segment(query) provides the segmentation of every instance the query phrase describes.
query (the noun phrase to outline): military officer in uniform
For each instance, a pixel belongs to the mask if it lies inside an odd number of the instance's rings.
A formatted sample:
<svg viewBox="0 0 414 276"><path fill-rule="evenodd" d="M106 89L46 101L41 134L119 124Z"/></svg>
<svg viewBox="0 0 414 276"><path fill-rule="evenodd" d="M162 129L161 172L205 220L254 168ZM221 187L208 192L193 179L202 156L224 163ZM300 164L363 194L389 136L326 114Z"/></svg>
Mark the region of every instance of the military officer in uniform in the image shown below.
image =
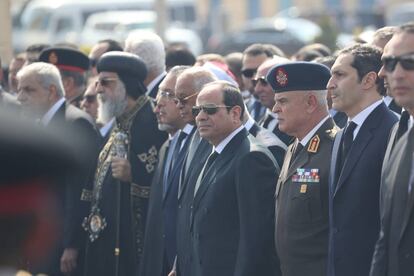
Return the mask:
<svg viewBox="0 0 414 276"><path fill-rule="evenodd" d="M282 131L296 138L287 151L276 189L276 217L275 236L276 248L280 261L282 276L319 276L326 275L327 269L328 241L328 180L331 150L335 134L337 129L333 120L329 115L326 99L326 85L330 77L329 69L324 65L306 62L296 62L277 65L271 68L266 77L275 92L275 103L273 110L278 116L279 126Z"/></svg>
<svg viewBox="0 0 414 276"><path fill-rule="evenodd" d="M147 208L151 181L157 164L158 150L166 139L166 134L159 131L151 99L145 95L146 88L143 82L147 74L146 66L138 56L129 53L119 52L110 52L103 55L98 62L97 67L99 75L96 87L99 103L106 115L116 117L116 123L111 132L110 137L100 153L93 186L90 190L83 190L82 199L91 201L91 208L89 214L83 221L83 226L89 236L86 249L85 275L136 275L142 253Z"/></svg>

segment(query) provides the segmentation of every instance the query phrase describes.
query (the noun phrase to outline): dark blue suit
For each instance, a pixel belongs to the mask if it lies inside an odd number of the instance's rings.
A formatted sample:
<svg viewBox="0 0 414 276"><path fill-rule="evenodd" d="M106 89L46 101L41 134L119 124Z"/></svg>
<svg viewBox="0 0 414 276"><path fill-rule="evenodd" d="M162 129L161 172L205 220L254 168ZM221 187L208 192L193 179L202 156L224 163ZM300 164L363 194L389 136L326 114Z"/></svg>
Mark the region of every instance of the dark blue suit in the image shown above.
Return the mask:
<svg viewBox="0 0 414 276"><path fill-rule="evenodd" d="M195 130L195 127L192 133L188 136L177 156L173 157L175 160L174 164L169 171L168 175L165 174L171 164L172 160L168 158L169 146L167 141L160 152L160 165L158 166L153 180L150 199L143 256L141 275L154 276L165 276L171 270L176 254L176 223L178 200L178 191L180 172L193 134ZM170 151L173 151L178 145L171 143L171 147Z"/></svg>
<svg viewBox="0 0 414 276"><path fill-rule="evenodd" d="M378 237L380 226L379 203L379 194L382 163L387 146L387 142L391 128L398 118L382 103L371 112L362 125L351 147L341 172L337 172L337 162L343 130L339 131L334 142L330 174L330 196L329 200L330 208L330 219L329 224L330 228L329 243L328 276L368 276L375 243Z"/></svg>

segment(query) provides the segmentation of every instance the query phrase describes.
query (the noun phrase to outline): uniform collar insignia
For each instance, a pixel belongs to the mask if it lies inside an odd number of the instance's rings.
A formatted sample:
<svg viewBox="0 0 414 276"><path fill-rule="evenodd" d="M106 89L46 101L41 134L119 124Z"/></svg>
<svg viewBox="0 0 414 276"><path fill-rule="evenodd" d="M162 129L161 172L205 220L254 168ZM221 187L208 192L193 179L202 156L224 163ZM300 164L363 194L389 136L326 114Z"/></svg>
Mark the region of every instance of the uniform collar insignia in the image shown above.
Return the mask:
<svg viewBox="0 0 414 276"><path fill-rule="evenodd" d="M316 153L318 150L320 142L320 139L318 135L315 135L310 141L307 151L312 153Z"/></svg>

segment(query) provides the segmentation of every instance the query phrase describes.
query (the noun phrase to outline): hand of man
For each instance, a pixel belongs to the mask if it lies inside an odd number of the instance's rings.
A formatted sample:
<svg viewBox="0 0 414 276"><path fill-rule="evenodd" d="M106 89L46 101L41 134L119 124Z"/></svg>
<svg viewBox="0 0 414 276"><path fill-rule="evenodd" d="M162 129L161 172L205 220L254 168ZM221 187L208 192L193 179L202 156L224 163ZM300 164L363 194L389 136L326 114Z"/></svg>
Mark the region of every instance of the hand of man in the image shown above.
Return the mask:
<svg viewBox="0 0 414 276"><path fill-rule="evenodd" d="M77 264L78 250L74 248L66 248L63 253L60 262L60 266L61 272L68 275L73 272L76 268Z"/></svg>
<svg viewBox="0 0 414 276"><path fill-rule="evenodd" d="M131 170L131 166L129 160L122 158L113 156L111 160L112 160L111 166L112 168L112 173L113 177L120 180L124 182L130 182L132 181Z"/></svg>

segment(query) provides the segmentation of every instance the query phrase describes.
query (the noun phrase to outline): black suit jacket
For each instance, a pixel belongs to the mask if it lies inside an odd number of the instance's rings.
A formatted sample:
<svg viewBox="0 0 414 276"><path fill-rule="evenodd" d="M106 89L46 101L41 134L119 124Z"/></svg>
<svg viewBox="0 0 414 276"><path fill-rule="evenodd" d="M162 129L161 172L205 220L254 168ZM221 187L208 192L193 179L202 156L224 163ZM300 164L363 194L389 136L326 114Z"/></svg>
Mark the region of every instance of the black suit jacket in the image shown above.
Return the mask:
<svg viewBox="0 0 414 276"><path fill-rule="evenodd" d="M188 147L192 137L192 133L187 138L182 148L179 153L176 161L170 172L167 185L163 181L164 177L165 167L169 165L167 162L168 147L169 141L165 142L160 151L159 161L152 183L148 211L144 249L142 264L142 270L140 275L157 276L165 275L170 271L163 271L163 269L170 270L176 253L176 220L178 204L178 185L180 173ZM164 189L165 185L167 186L167 190Z"/></svg>
<svg viewBox="0 0 414 276"><path fill-rule="evenodd" d="M330 117L317 131L312 138L295 159L291 160L296 143L289 147L277 185L276 194L276 218L275 236L277 252L280 259L283 276L321 276L326 275L327 269L328 241L328 182L331 152L335 135L337 128ZM316 169L317 181L313 182L297 178L305 173L299 170L305 170L309 172ZM314 139L320 139L315 153L307 150Z"/></svg>
<svg viewBox="0 0 414 276"><path fill-rule="evenodd" d="M192 268L193 276L204 275L226 276L231 275L276 275L277 271L273 240L273 227L274 213L271 208L274 203L274 184L277 177L274 160L270 152L252 137L247 137L247 131L243 128L230 142L205 173L198 190L193 199L190 217L190 237L192 241L190 251L186 253L192 256L188 265Z"/></svg>
<svg viewBox="0 0 414 276"><path fill-rule="evenodd" d="M396 145L390 157L389 161L384 166L382 184L388 186L388 191L385 195L381 210L384 215L381 222L381 229L380 236L376 244L374 255L371 268L370 276L413 275L414 271L414 224L413 209L414 199L413 192L408 193L408 185L412 169L414 146L414 127L409 132L404 135Z"/></svg>
<svg viewBox="0 0 414 276"><path fill-rule="evenodd" d="M162 82L165 77L166 76L162 77L154 87L149 91L147 95L152 98L155 99L157 95L160 83Z"/></svg>
<svg viewBox="0 0 414 276"><path fill-rule="evenodd" d="M339 131L336 137L333 149L330 174L330 195L329 199L330 207L330 229L328 275L331 276L368 275L375 243L378 237L380 220L379 207L379 197L382 163L387 145L388 137L392 127L398 118L382 103L374 109L364 122L355 138L341 172L337 173L337 162L343 130Z"/></svg>
<svg viewBox="0 0 414 276"><path fill-rule="evenodd" d="M60 270L60 259L65 248L75 248L81 251L84 249L85 239L85 235L81 226L82 220L86 213L90 203L81 200L82 189L93 181L94 172L96 165L99 148L99 135L90 116L83 111L69 104L64 103L57 111L50 121L47 127L60 132L66 137L72 150L76 151L81 160L81 167L76 171L72 171L63 177L60 189L60 197L59 201L62 205L63 211L62 217L63 221L63 225L61 230L62 240L57 246L49 260L48 263L42 265L38 268L34 268L34 272L43 272L49 275L61 275ZM82 261L82 251L78 258L78 268L79 269Z"/></svg>

